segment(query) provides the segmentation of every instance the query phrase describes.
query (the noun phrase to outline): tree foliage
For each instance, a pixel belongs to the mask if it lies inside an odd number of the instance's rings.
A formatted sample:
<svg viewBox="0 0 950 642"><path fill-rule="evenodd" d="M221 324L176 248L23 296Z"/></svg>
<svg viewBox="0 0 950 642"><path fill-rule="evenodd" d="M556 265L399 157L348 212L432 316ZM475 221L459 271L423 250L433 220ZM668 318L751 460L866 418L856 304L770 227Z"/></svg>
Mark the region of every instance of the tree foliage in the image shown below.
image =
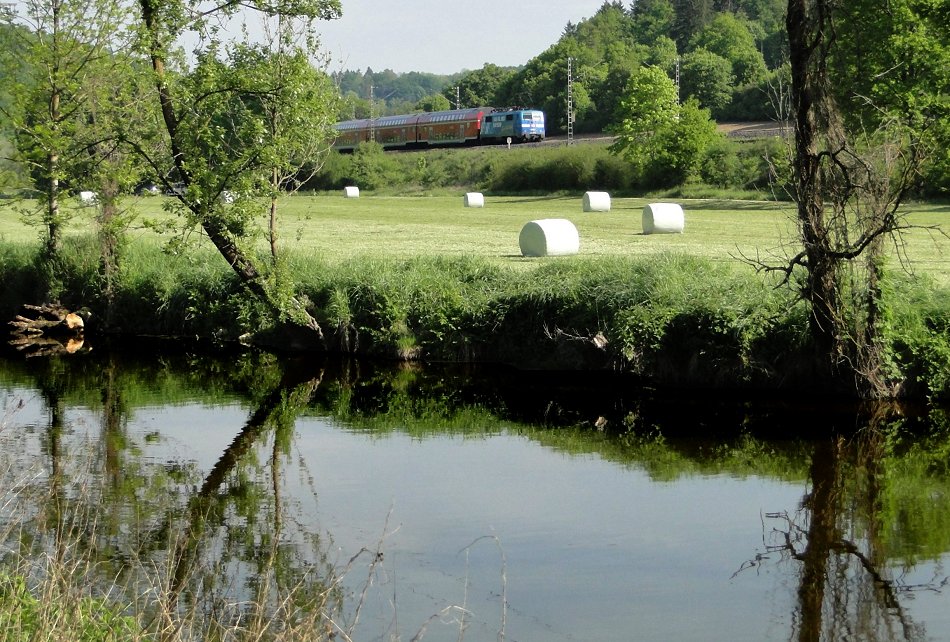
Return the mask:
<svg viewBox="0 0 950 642"><path fill-rule="evenodd" d="M17 157L28 169L40 206L35 218L43 226L47 257L56 256L61 240L61 231L66 215L60 204L66 189L86 189L74 171L75 163L93 143L90 122L94 90L102 85L95 80L109 67L111 48L121 43L119 33L126 16L121 5L111 0L34 0L19 7L5 7L1 14L5 35L12 39L2 53L4 76L9 84L9 98L2 107L15 141Z"/></svg>
<svg viewBox="0 0 950 642"><path fill-rule="evenodd" d="M701 47L683 56L681 71L681 92L684 97L692 97L713 113L720 115L732 100L732 89L734 78L730 62L721 56Z"/></svg>
<svg viewBox="0 0 950 642"><path fill-rule="evenodd" d="M663 71L656 67L645 67L634 74L620 108L621 119L614 132L617 138L610 150L631 162L647 184L668 186L681 183L698 171L705 151L719 136L707 110L701 108L693 98L680 105L677 98L675 85Z"/></svg>
<svg viewBox="0 0 950 642"><path fill-rule="evenodd" d="M693 50L703 49L716 54L728 61L732 68L733 84L743 85L753 83L761 79L767 73L764 58L757 48L755 40L747 22L730 13L719 13L691 39L690 46Z"/></svg>

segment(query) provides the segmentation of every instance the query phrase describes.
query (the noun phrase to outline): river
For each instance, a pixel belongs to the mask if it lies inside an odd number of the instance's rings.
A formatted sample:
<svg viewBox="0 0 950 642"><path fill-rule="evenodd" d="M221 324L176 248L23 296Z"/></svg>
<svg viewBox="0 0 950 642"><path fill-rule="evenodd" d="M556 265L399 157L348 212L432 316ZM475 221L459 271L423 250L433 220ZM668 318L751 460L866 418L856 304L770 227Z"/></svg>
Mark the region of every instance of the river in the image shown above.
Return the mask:
<svg viewBox="0 0 950 642"><path fill-rule="evenodd" d="M114 596L156 585L191 596L194 604L240 603L255 596L266 580L326 592L323 626L341 639L366 640L873 640L950 638L946 564L950 556L950 424L943 409L857 408L829 399L724 397L699 391L652 391L620 377L374 363L310 357L290 360L260 353L196 353L178 345L142 349L92 350L65 357L0 359L2 469L7 489L0 513L8 554L16 535L42 541L50 526L40 506L55 497L61 514L82 514L93 525L77 536L100 556L87 580Z"/></svg>

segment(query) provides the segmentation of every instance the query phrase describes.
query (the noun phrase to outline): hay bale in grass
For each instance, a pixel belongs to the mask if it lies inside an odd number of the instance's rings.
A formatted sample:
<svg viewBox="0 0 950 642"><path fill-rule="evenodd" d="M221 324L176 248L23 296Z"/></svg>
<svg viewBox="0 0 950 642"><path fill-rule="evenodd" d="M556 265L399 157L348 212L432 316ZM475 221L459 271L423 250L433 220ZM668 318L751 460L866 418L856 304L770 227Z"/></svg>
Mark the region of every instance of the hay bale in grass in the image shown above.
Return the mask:
<svg viewBox="0 0 950 642"><path fill-rule="evenodd" d="M674 233L683 233L685 222L684 213L681 206L675 203L652 203L645 206L642 213L642 225L644 234Z"/></svg>
<svg viewBox="0 0 950 642"><path fill-rule="evenodd" d="M519 238L519 244L523 257L533 257L556 256L575 254L579 251L579 234L573 223L566 219L542 219L528 222L521 230Z"/></svg>
<svg viewBox="0 0 950 642"><path fill-rule="evenodd" d="M479 208L484 207L484 198L482 193L472 192L465 194L464 199L464 207L472 207Z"/></svg>
<svg viewBox="0 0 950 642"><path fill-rule="evenodd" d="M344 194L345 198L359 198L359 188L355 186L346 186L344 189Z"/></svg>
<svg viewBox="0 0 950 642"><path fill-rule="evenodd" d="M583 211L588 212L609 212L611 208L611 200L608 192L589 191L584 194L583 201Z"/></svg>
<svg viewBox="0 0 950 642"><path fill-rule="evenodd" d="M79 191L79 200L81 204L86 205L95 205L98 201L98 196L96 192L92 191L84 191Z"/></svg>

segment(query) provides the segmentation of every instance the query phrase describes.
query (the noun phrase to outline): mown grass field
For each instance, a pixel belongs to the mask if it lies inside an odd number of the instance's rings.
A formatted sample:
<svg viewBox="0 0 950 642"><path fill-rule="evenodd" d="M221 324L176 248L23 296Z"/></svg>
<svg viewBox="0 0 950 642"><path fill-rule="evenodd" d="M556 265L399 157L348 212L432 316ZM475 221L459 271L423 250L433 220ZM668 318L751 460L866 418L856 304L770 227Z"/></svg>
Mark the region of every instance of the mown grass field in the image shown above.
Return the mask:
<svg viewBox="0 0 950 642"><path fill-rule="evenodd" d="M640 198L613 198L611 212L583 212L581 196L486 196L484 208L464 208L462 194L446 196L380 196L363 193L359 199L348 199L337 193L290 196L281 201L279 217L281 247L289 254L313 258L332 264L364 257L375 260L433 256L472 256L518 267L529 267L545 260L521 258L518 242L520 230L527 221L544 218L566 218L573 222L579 231L581 257L616 256L641 256L668 252L685 253L715 261L741 265L744 258L776 263L795 248L796 230L792 203L715 200L677 200L684 208L686 221L684 234L643 235L641 213L648 200ZM911 204L906 207L909 223L921 227L904 231L905 252L902 264L915 272L932 275L937 282L950 283L950 240L935 228L950 219L950 204ZM125 205L136 215L129 234L134 241L160 242L160 237L141 222L170 216L162 210L166 197L130 198ZM26 225L10 203L0 207L0 241L31 242L40 230ZM70 234L91 230L95 207L71 207ZM263 212L260 221L260 246L265 248Z"/></svg>

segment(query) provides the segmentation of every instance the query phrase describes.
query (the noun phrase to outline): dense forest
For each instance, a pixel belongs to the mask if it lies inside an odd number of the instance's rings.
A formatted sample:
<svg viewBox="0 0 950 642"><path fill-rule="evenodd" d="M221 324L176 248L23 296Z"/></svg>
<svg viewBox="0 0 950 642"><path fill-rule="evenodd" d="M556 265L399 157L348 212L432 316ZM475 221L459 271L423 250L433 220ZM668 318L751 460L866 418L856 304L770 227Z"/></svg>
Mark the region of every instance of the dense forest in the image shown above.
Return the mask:
<svg viewBox="0 0 950 642"><path fill-rule="evenodd" d="M630 3L605 2L594 16L577 24L567 23L560 39L520 68L502 67L489 63L480 69L448 76L419 73L397 74L391 71L347 71L334 76L344 98L341 118L365 117L424 109L492 105L528 105L545 110L551 134L565 130L567 121L568 58L572 60L571 78L576 132L601 131L615 121L617 109L633 73L643 65L656 65L677 81L681 100L693 97L718 120L767 120L785 116L780 98L788 84L788 51L784 20L785 0L636 0Z"/></svg>

